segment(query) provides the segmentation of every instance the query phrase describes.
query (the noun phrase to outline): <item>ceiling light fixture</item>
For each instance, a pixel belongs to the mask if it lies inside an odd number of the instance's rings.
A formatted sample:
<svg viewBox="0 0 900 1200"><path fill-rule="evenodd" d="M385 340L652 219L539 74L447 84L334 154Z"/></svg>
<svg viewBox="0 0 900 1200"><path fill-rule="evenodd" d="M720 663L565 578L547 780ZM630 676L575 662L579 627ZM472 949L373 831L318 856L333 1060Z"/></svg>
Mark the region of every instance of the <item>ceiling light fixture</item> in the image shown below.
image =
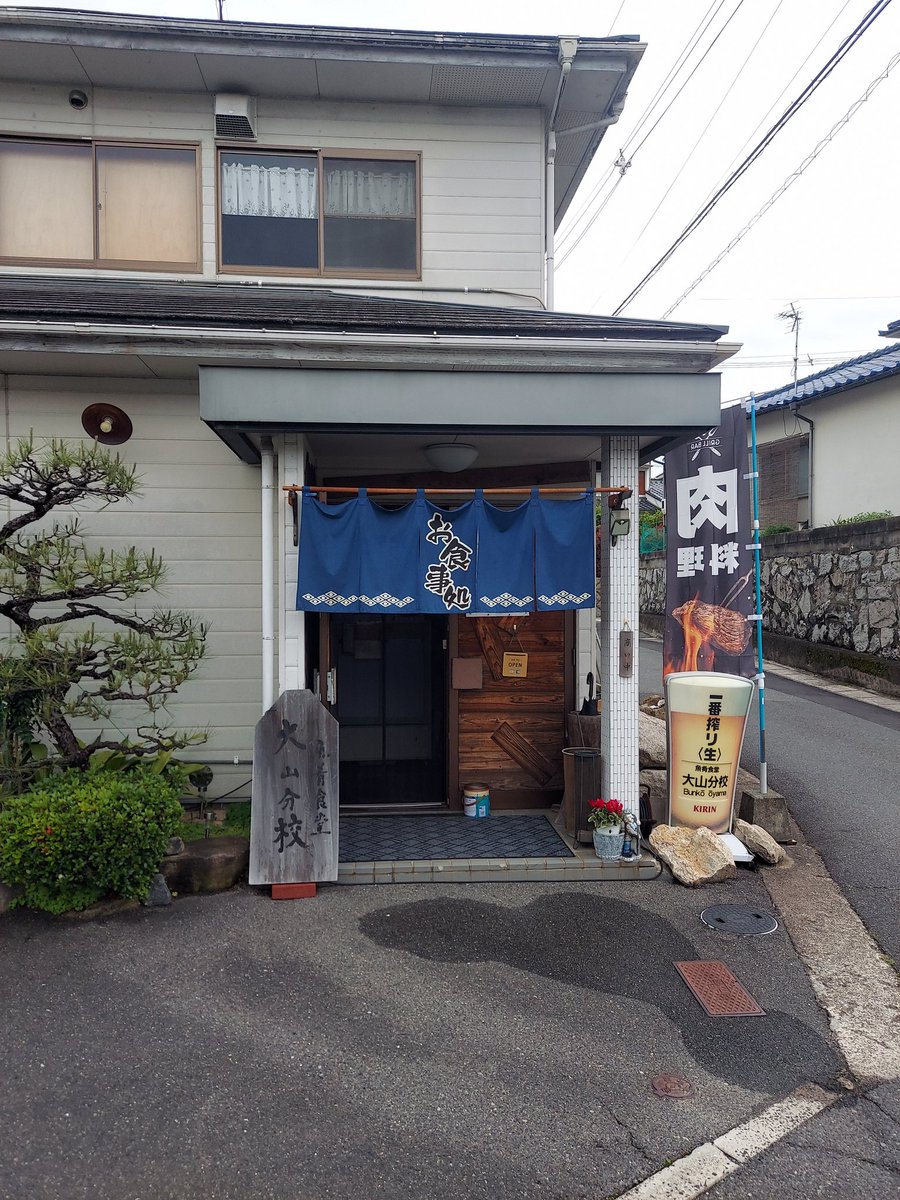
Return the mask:
<svg viewBox="0 0 900 1200"><path fill-rule="evenodd" d="M453 443L443 443L426 446L424 453L429 463L439 471L447 473L453 473L465 470L475 462L479 453L477 448L469 444L455 442Z"/></svg>

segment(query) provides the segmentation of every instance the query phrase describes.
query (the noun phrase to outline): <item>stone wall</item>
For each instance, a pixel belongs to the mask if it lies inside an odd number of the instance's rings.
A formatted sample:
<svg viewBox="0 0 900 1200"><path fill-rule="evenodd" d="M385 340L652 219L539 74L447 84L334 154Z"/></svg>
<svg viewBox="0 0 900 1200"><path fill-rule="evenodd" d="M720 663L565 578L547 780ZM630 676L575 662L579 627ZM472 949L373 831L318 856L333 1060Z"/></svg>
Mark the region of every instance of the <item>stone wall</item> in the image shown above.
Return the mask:
<svg viewBox="0 0 900 1200"><path fill-rule="evenodd" d="M888 691L900 691L900 516L872 522L799 531L766 538L762 549L761 578L764 629L769 635L765 651L777 659ZM642 556L640 591L641 612L650 616L664 614L665 555L655 554ZM659 629L659 622L651 620L647 624Z"/></svg>

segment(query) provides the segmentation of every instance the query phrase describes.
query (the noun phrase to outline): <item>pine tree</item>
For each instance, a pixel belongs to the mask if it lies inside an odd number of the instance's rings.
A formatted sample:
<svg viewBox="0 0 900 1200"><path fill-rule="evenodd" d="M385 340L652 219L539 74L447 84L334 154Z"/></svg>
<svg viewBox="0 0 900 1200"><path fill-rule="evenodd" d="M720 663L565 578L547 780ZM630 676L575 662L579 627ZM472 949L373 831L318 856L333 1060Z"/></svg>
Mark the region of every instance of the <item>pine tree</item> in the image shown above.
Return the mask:
<svg viewBox="0 0 900 1200"><path fill-rule="evenodd" d="M207 627L186 613L159 609L140 611L129 601L160 586L164 579L164 564L154 551L90 549L77 516L61 519L60 510L77 510L93 505L103 507L128 499L137 492L137 473L99 446L55 440L38 450L28 438L0 455L0 494L8 517L0 527L0 615L12 624L0 642L0 732L5 760L0 766L8 786L27 782L29 758L44 757L53 766L87 768L92 755L101 750L122 751L139 758L182 748L205 738L203 731L175 731L167 727L166 701L197 667L205 652ZM104 726L120 704L144 706L147 721L132 735L110 736ZM75 731L92 721L97 732L83 741Z"/></svg>

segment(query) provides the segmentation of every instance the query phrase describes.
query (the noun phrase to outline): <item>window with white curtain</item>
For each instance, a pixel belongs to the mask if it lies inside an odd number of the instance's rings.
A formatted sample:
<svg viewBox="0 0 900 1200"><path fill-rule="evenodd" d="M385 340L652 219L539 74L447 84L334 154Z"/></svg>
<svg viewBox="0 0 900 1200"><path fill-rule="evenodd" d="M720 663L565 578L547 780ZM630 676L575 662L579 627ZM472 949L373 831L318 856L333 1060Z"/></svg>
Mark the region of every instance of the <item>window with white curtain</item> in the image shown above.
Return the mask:
<svg viewBox="0 0 900 1200"><path fill-rule="evenodd" d="M199 270L198 147L142 143L0 139L0 258L8 260L150 269Z"/></svg>
<svg viewBox="0 0 900 1200"><path fill-rule="evenodd" d="M418 271L418 175L416 158L347 158L318 153L251 152L220 150L221 263L223 270L249 270L267 267L278 272L416 276Z"/></svg>

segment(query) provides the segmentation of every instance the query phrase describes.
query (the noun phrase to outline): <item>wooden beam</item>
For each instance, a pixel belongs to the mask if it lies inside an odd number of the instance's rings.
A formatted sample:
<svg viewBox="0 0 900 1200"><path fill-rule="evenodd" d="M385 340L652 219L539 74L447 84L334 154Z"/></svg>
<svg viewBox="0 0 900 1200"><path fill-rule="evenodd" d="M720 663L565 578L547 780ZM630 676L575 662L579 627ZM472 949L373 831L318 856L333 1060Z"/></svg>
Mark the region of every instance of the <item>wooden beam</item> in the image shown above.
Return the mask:
<svg viewBox="0 0 900 1200"><path fill-rule="evenodd" d="M545 786L557 772L557 768L508 722L504 721L492 733L491 738L529 775Z"/></svg>
<svg viewBox="0 0 900 1200"><path fill-rule="evenodd" d="M502 681L504 678L502 670L503 654L506 648L493 618L482 618L470 618L473 622L483 656L487 662L492 676L495 681Z"/></svg>

